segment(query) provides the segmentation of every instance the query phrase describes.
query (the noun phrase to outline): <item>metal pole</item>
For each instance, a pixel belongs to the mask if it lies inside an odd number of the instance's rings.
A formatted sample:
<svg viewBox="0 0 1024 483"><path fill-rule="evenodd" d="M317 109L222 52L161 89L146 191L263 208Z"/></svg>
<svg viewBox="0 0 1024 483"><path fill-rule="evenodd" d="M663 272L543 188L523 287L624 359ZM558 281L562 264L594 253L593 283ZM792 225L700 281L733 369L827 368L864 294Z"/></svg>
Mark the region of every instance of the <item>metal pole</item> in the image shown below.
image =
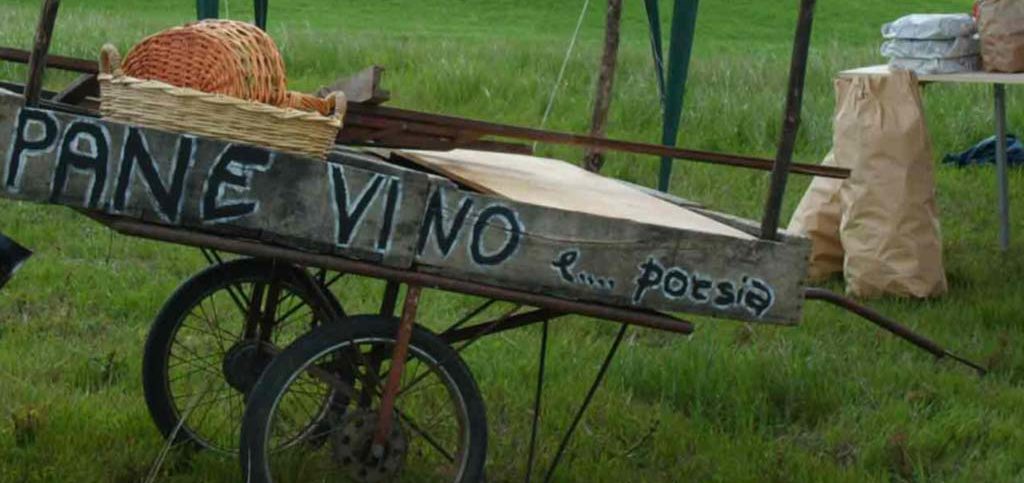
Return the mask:
<svg viewBox="0 0 1024 483"><path fill-rule="evenodd" d="M219 0L197 0L196 9L197 7L197 18L200 20L219 17Z"/></svg>
<svg viewBox="0 0 1024 483"><path fill-rule="evenodd" d="M948 357L975 370L981 376L985 376L988 370L978 364L952 353L936 343L874 310L851 299L824 289L811 287L805 289L805 299L823 301L848 311L868 321L940 359Z"/></svg>
<svg viewBox="0 0 1024 483"><path fill-rule="evenodd" d="M669 52L668 71L663 118L662 145L675 146L679 130L695 32L699 0L676 0L674 7ZM661 161L658 188L661 192L667 192L670 184L672 168L672 157L663 157Z"/></svg>
<svg viewBox="0 0 1024 483"><path fill-rule="evenodd" d="M816 0L802 0L793 49L784 122L775 162L771 177L771 182L761 227L761 239L777 240L780 213L800 122L800 116L813 23Z"/></svg>
<svg viewBox="0 0 1024 483"><path fill-rule="evenodd" d="M379 458L383 455L384 446L391 434L395 403L401 384L409 347L419 303L421 290L420 286L410 285L407 290L399 328L392 354L391 364L381 400L375 434L372 449L375 456Z"/></svg>
<svg viewBox="0 0 1024 483"><path fill-rule="evenodd" d="M660 101L664 109L665 102L665 80L663 58L662 38L660 20L660 14L658 6L658 0L645 0L645 7L648 19L650 39L653 60L657 82Z"/></svg>
<svg viewBox="0 0 1024 483"><path fill-rule="evenodd" d="M26 106L34 107L39 104L44 76L44 72L47 61L46 60L50 45L55 22L59 7L60 0L46 0L43 5L40 18L36 30L33 48L29 56L28 75L25 91Z"/></svg>
<svg viewBox="0 0 1024 483"><path fill-rule="evenodd" d="M1006 112L1006 101L1005 84L994 84L994 93L995 111L997 134L997 148L996 152L997 168L998 194L999 198L1000 248L1004 251L1009 250L1010 240L1010 216L1008 176Z"/></svg>
<svg viewBox="0 0 1024 483"><path fill-rule="evenodd" d="M254 0L255 24L262 30L266 31L267 25L268 4L270 0Z"/></svg>

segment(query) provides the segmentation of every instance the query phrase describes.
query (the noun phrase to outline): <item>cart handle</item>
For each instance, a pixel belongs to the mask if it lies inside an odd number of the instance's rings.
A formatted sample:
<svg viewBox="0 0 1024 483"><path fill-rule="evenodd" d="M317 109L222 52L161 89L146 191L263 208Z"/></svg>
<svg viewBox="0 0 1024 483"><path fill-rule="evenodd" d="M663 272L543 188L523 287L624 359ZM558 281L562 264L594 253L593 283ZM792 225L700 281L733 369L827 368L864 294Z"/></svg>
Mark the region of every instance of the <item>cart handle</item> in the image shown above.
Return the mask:
<svg viewBox="0 0 1024 483"><path fill-rule="evenodd" d="M950 352L931 340L919 334L874 310L849 298L821 288L806 288L804 292L806 299L823 301L855 314L895 335L932 354L938 359L948 357L977 371L978 375L983 378L987 373L987 369L978 364Z"/></svg>

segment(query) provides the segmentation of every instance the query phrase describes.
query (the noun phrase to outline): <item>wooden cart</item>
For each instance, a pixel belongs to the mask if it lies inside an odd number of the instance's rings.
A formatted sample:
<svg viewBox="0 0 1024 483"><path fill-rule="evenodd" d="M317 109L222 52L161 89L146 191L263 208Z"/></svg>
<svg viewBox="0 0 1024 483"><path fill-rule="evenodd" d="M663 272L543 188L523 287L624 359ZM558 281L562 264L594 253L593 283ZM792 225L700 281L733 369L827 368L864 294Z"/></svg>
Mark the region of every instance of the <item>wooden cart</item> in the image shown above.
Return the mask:
<svg viewBox="0 0 1024 483"><path fill-rule="evenodd" d="M317 481L329 474L346 475L357 481L479 481L483 476L488 431L483 403L472 375L457 352L484 336L532 324L544 324L536 403L542 398L548 322L575 313L622 324L610 350L543 477L550 480L630 324L689 335L694 325L670 313L689 313L756 323L796 325L806 299L826 300L854 312L939 357L951 357L984 371L878 314L841 296L804 286L809 241L777 231L778 196L770 196L765 223L759 225L589 173L562 162L528 156L464 150L447 152L335 147L326 162L263 148L101 120L81 103L38 95L47 39L38 44L28 84L0 91L0 144L4 150L0 197L69 206L123 234L202 248L212 265L179 288L157 316L145 348L144 379L147 403L155 422L168 439L240 456L247 481ZM491 300L440 332L430 332L417 322L420 290L435 289L483 297ZM388 281L377 314L350 315L329 287L345 273ZM797 119L789 115L779 161L775 163L772 194L782 193ZM801 90L810 18L803 15L792 84ZM472 322L495 301L511 302L514 307L492 321ZM527 472L533 474L538 411L534 413ZM787 111L799 111L798 94ZM243 256L226 261L221 252Z"/></svg>

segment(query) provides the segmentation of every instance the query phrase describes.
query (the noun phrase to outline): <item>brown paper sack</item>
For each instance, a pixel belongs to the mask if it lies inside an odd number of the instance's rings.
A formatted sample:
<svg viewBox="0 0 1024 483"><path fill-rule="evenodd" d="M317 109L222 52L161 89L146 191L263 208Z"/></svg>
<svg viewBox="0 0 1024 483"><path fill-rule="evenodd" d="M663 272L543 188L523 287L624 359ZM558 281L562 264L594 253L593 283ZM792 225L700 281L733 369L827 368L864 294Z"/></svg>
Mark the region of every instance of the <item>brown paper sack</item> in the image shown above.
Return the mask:
<svg viewBox="0 0 1024 483"><path fill-rule="evenodd" d="M842 100L835 120L834 153L839 165L852 168L852 175L840 188L840 202L843 215L840 225L841 242L845 251L844 270L848 293L864 298L891 295L925 298L941 295L948 289L943 266L940 231L936 208L932 150L925 122L917 77L907 71L898 71L889 76L859 76L850 80L849 92Z"/></svg>
<svg viewBox="0 0 1024 483"><path fill-rule="evenodd" d="M979 6L979 30L981 38L983 63L986 70L994 72L1006 72L1011 73L1024 72L1024 0L984 0Z"/></svg>
<svg viewBox="0 0 1024 483"><path fill-rule="evenodd" d="M843 180L821 177L815 177L797 207L786 230L809 238L812 242L808 278L812 282L824 281L834 275L843 271L844 252L840 240L841 205L839 195ZM843 98L849 90L850 81L846 79L837 79L835 83L836 101L837 108L843 104ZM837 166L834 153L830 151L821 165Z"/></svg>

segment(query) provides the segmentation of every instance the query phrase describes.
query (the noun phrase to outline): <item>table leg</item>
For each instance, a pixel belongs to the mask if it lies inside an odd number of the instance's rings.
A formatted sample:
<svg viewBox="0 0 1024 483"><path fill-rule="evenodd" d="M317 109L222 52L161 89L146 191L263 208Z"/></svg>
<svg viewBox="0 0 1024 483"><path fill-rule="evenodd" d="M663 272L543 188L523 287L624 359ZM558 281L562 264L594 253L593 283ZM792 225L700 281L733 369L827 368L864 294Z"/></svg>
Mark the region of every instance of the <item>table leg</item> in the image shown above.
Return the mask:
<svg viewBox="0 0 1024 483"><path fill-rule="evenodd" d="M1008 183L1007 141L1005 85L995 83L994 88L996 125L997 131L997 149L996 153L998 186L1000 229L1000 246L1003 251L1008 250L1010 242L1009 188Z"/></svg>

